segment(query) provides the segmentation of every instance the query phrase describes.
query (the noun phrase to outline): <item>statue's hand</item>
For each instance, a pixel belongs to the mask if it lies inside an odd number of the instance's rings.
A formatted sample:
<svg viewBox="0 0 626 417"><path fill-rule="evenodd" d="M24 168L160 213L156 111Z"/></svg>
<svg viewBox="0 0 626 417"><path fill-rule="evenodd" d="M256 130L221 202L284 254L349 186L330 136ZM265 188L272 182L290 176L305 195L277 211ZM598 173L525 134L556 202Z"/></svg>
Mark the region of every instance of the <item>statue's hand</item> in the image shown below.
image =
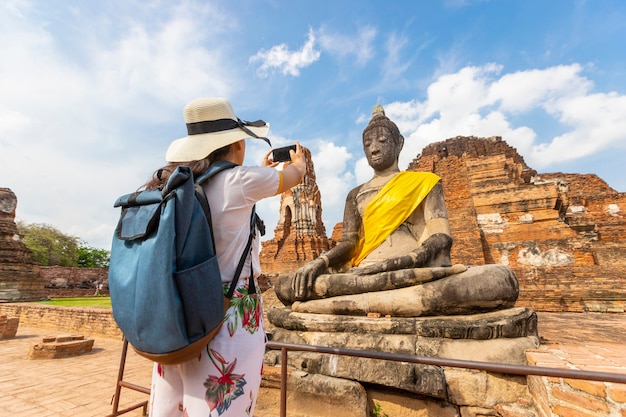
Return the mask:
<svg viewBox="0 0 626 417"><path fill-rule="evenodd" d="M409 268L422 267L426 258L426 251L422 248L418 248L410 254L394 258L392 258L363 267L355 267L350 269L350 272L359 275L366 275Z"/></svg>
<svg viewBox="0 0 626 417"><path fill-rule="evenodd" d="M292 285L294 293L295 300L305 300L311 292L316 278L324 272L326 268L326 263L322 258L318 258L313 261L306 264L295 273Z"/></svg>
<svg viewBox="0 0 626 417"><path fill-rule="evenodd" d="M386 271L387 265L387 260L383 261L372 264L362 267L353 267L347 272L357 275L365 275L374 274Z"/></svg>

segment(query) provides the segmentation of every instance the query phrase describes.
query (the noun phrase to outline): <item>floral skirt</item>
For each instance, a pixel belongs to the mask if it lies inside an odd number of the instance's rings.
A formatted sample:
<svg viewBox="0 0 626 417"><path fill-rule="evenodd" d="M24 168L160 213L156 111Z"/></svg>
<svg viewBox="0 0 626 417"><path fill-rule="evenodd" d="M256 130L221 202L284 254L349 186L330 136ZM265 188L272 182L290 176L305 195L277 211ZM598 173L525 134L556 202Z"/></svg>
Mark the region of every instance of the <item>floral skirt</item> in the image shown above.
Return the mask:
<svg viewBox="0 0 626 417"><path fill-rule="evenodd" d="M259 293L248 294L248 278L240 278L237 288L227 310L223 325L217 335L207 346L198 358L179 365L162 365L155 362L152 377L150 401L150 417L229 417L252 416L260 387L266 339L264 331L261 299Z"/></svg>

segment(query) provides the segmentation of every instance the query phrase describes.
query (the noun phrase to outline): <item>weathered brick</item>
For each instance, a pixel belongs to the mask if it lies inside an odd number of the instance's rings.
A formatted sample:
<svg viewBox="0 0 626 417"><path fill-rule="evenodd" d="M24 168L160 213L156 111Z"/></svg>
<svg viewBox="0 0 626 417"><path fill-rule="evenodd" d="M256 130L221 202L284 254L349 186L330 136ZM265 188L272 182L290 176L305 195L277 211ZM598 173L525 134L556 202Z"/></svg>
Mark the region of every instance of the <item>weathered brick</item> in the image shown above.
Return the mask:
<svg viewBox="0 0 626 417"><path fill-rule="evenodd" d="M552 411L552 416L557 417L598 417L596 413L591 413L580 410L562 405L559 404L554 407Z"/></svg>
<svg viewBox="0 0 626 417"><path fill-rule="evenodd" d="M555 357L553 353L549 351L543 351L533 350L531 351L527 351L526 355L529 365L541 366L556 365L562 363L562 362L559 358Z"/></svg>
<svg viewBox="0 0 626 417"><path fill-rule="evenodd" d="M574 389L578 390L583 391L593 396L603 399L606 397L606 385L602 382L590 381L574 379L564 379L564 382Z"/></svg>
<svg viewBox="0 0 626 417"><path fill-rule="evenodd" d="M528 376L527 380L528 388L541 416L551 416L551 414L547 388L545 383L543 377L539 376Z"/></svg>
<svg viewBox="0 0 626 417"><path fill-rule="evenodd" d="M10 317L10 318L5 315L0 315L0 339L7 339L12 338L16 336L19 325L19 317Z"/></svg>
<svg viewBox="0 0 626 417"><path fill-rule="evenodd" d="M52 306L32 303L0 303L0 313L12 316L19 316L21 325L27 328L32 327L63 332L80 332L86 335L98 334L105 335L109 337L121 337L122 333L114 320L110 309L100 308L85 308ZM57 336L50 336L54 339Z"/></svg>
<svg viewBox="0 0 626 417"><path fill-rule="evenodd" d="M607 389L609 398L618 403L626 404L626 384L610 384Z"/></svg>
<svg viewBox="0 0 626 417"><path fill-rule="evenodd" d="M592 412L609 412L609 407L604 401L581 394L563 390L557 387L552 387L551 391L554 397L576 406Z"/></svg>

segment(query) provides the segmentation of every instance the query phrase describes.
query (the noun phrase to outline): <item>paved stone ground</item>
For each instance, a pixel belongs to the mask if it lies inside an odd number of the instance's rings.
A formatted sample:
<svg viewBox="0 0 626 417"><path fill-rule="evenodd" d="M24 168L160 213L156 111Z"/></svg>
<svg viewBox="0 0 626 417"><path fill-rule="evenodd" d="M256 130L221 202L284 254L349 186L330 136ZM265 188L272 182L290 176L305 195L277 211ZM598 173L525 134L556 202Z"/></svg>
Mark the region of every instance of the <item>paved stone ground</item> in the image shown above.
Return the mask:
<svg viewBox="0 0 626 417"><path fill-rule="evenodd" d="M103 417L111 413L119 362L123 345L120 339L96 337L94 347L91 353L72 358L41 360L26 360L30 345L41 341L43 336L59 334L45 329L25 328L20 326L16 338L0 340L0 416L26 417L39 416ZM539 313L539 335L545 348L576 346L576 357L570 359L578 365L595 358L592 353L593 346L599 344L613 351L613 359L617 358L617 363L626 373L626 314ZM124 380L148 388L150 381L151 363L137 355L129 348ZM277 417L279 413L279 396L277 390L264 388L261 392L254 417ZM123 388L121 396L120 409L147 399L146 394ZM131 417L142 416L141 408L124 415ZM580 352L589 349L587 357ZM565 352L569 349L560 349Z"/></svg>

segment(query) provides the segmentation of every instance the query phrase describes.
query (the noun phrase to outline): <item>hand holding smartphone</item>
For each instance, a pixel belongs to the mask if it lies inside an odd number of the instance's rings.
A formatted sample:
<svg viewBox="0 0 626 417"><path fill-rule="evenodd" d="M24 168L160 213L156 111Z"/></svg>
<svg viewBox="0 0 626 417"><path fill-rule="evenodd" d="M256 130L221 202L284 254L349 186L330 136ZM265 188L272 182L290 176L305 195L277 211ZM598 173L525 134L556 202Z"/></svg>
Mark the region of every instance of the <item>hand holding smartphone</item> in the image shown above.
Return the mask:
<svg viewBox="0 0 626 417"><path fill-rule="evenodd" d="M272 160L275 162L284 162L291 161L290 150L296 151L296 145L292 145L288 146L274 149L273 152Z"/></svg>

